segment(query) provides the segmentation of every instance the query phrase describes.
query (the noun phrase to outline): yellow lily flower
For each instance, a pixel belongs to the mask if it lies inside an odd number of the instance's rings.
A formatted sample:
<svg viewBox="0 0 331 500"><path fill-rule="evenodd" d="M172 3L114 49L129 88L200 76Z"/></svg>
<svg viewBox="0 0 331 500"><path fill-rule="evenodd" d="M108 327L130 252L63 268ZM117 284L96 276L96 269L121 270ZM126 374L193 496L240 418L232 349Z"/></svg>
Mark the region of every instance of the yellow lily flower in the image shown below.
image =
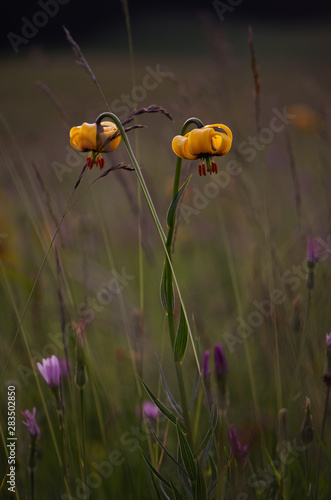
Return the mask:
<svg viewBox="0 0 331 500"><path fill-rule="evenodd" d="M172 149L177 156L184 159L192 160L200 158L206 159L207 171L211 173L217 173L217 167L216 163L210 161L210 158L214 156L223 156L230 150L232 143L232 132L228 127L222 124L215 124L211 125L207 125L201 128L193 129L184 136L179 135L174 137L172 144ZM199 165L199 175L206 175L206 167L204 163Z"/></svg>
<svg viewBox="0 0 331 500"><path fill-rule="evenodd" d="M97 127L96 123L90 124L85 122L80 126L73 127L70 131L70 143L73 148L79 152L90 151L93 155L87 159L87 164L91 169L94 163L103 168L104 160L98 155L102 152L110 152L115 150L118 146L121 140L121 137L115 124L109 121L104 121ZM109 141L109 138L115 134L118 133L118 135Z"/></svg>

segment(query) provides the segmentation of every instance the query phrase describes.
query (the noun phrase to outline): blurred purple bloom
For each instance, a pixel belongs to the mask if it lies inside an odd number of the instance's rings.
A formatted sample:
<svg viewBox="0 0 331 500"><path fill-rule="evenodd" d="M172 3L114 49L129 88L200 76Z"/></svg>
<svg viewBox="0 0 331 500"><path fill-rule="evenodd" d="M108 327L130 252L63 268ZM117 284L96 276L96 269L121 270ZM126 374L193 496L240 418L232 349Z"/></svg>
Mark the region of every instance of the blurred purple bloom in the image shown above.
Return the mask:
<svg viewBox="0 0 331 500"><path fill-rule="evenodd" d="M326 346L327 348L331 348L331 333L327 333L326 336Z"/></svg>
<svg viewBox="0 0 331 500"><path fill-rule="evenodd" d="M143 416L144 416L151 420L157 420L159 414L159 410L157 406L152 402L148 400L144 400L142 404L142 406Z"/></svg>
<svg viewBox="0 0 331 500"><path fill-rule="evenodd" d="M51 389L55 389L59 388L60 382L60 363L58 358L54 354L52 357L48 358L42 360L42 364L37 361L37 366L41 374L48 385Z"/></svg>
<svg viewBox="0 0 331 500"><path fill-rule="evenodd" d="M36 407L34 407L32 413L27 409L27 410L21 412L24 416L26 420L21 422L28 427L28 431L33 439L38 440L40 436L40 430L39 426L38 426L35 418L36 414Z"/></svg>
<svg viewBox="0 0 331 500"><path fill-rule="evenodd" d="M242 438L240 428L239 431L239 436L233 424L228 428L228 432L232 453L232 454L237 462L241 462L242 470L246 467L251 444L252 444L253 436L251 440L248 444L243 444L240 439Z"/></svg>
<svg viewBox="0 0 331 500"><path fill-rule="evenodd" d="M214 365L216 376L220 379L224 378L227 374L228 370L226 359L224 353L223 346L220 344L215 344L214 349Z"/></svg>
<svg viewBox="0 0 331 500"><path fill-rule="evenodd" d="M320 257L318 251L320 247L319 243L314 239L308 236L307 241L307 250L306 257L307 263L313 265L311 266L315 266L318 261Z"/></svg>
<svg viewBox="0 0 331 500"><path fill-rule="evenodd" d="M210 350L206 350L208 351L205 351L202 357L202 374L203 378L210 378L209 360L210 354Z"/></svg>

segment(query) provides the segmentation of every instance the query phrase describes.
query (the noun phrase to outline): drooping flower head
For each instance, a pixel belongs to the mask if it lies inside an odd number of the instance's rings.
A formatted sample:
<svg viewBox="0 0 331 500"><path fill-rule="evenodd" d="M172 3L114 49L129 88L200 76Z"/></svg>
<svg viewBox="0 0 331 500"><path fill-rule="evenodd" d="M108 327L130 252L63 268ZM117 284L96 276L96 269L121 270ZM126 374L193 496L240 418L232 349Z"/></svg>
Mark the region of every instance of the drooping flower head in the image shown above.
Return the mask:
<svg viewBox="0 0 331 500"><path fill-rule="evenodd" d="M210 160L214 156L222 156L229 152L232 144L232 132L228 127L222 124L215 124L211 125L207 125L201 128L193 129L184 136L180 135L174 137L172 143L172 148L175 154L180 158L189 160L202 159L202 163L199 164L199 174L205 176L207 170L210 174L214 172L217 173L217 164Z"/></svg>
<svg viewBox="0 0 331 500"><path fill-rule="evenodd" d="M37 366L41 374L49 387L53 390L59 389L60 383L60 376L61 372L59 359L54 355L49 358L44 358L41 363L37 362Z"/></svg>
<svg viewBox="0 0 331 500"><path fill-rule="evenodd" d="M254 435L248 444L242 444L242 433L240 428L238 434L234 424L228 427L228 432L230 443L232 454L235 460L241 464L242 471L244 470L247 464L250 449Z"/></svg>
<svg viewBox="0 0 331 500"><path fill-rule="evenodd" d="M40 436L41 432L39 427L36 421L36 407L34 407L32 413L27 409L27 410L21 412L25 418L27 420L21 422L28 427L28 430L32 439L38 440Z"/></svg>
<svg viewBox="0 0 331 500"><path fill-rule="evenodd" d="M118 146L121 140L121 137L115 124L109 121L103 121L99 126L95 123L91 124L85 122L80 126L73 127L70 131L70 144L76 151L83 152L91 151L91 155L86 162L91 169L94 163L95 163L102 169L104 165L104 160L100 155L100 153L114 151Z"/></svg>

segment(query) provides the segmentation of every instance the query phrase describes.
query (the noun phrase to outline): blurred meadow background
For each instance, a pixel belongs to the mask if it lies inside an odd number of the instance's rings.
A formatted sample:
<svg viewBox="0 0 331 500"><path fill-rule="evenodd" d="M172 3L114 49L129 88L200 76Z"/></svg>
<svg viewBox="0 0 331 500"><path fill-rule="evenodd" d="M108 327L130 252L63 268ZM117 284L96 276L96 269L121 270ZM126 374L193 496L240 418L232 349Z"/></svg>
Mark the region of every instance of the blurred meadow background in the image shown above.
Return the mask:
<svg viewBox="0 0 331 500"><path fill-rule="evenodd" d="M87 157L69 147L69 129L86 121L92 123L107 108L102 96L89 74L76 64L76 57L62 27L63 23L81 48L112 110L123 120L134 109L154 104L165 107L174 121L161 114L142 114L135 121L147 127L128 133L157 212L166 231L166 214L171 201L176 158L170 145L187 118L196 116L206 124L223 123L233 131L232 150L217 162L219 175L198 176L198 161L183 161L181 184L189 174L193 174L179 206L173 262L200 359L205 351L222 344L229 369L226 378L229 400L225 424L242 428L249 441L253 435L248 462L238 481L233 460L223 474L224 492L210 491L209 498L331 498L330 404L325 405L327 388L321 379L325 369L325 334L331 331L330 259L331 250L330 131L330 20L250 12L248 1L221 13L212 2L151 10L149 4L143 15L134 5L131 20L132 51L130 49L125 14L118 5L110 26L98 19L103 15L87 12L87 18L79 29L80 18L73 17L74 4L58 6L61 12L15 53L6 32L20 33L20 16L29 18L42 7L35 5L30 17L21 5L15 24L6 23L5 42L1 52L0 108L1 498L30 499L28 463L29 431L21 424L21 411L35 407L41 433L37 443L35 499L166 499L154 476L154 481L138 447L158 464L162 451L141 421L141 400L149 399L136 376L138 374L167 407L171 407L162 388L159 363L176 400L179 398L166 318L159 296L165 253L134 171L118 170L91 184L101 174L96 167L85 172L35 286L29 305L25 308L39 269ZM71 472L68 491L60 464L62 444L53 397L35 364L53 355L63 358L62 330L64 326L72 372L62 383ZM80 469L81 435L79 393L73 381L75 342L70 321L86 320L86 355L88 381L85 390L87 468L90 488L83 488ZM7 386L16 386L16 494L7 491ZM209 428L208 408L200 385L191 413L196 442L200 443ZM197 366L190 341L182 365L188 400L195 386ZM310 398L315 437L306 449L299 434L304 419L306 397ZM160 439L177 455L176 431L162 418L153 424ZM307 238L314 238L320 257L314 269L314 287L307 288ZM123 143L113 153L104 154L106 168L121 162L131 163ZM261 87L257 95L248 40L251 25ZM180 485L175 467L166 455L160 469ZM279 430L279 411L286 407L286 437ZM222 452L230 459L231 447L226 430ZM288 443L285 461L280 460L280 446ZM204 473L208 485L213 472L206 466ZM180 307L176 299L175 320L178 321ZM322 419L326 418L321 446Z"/></svg>

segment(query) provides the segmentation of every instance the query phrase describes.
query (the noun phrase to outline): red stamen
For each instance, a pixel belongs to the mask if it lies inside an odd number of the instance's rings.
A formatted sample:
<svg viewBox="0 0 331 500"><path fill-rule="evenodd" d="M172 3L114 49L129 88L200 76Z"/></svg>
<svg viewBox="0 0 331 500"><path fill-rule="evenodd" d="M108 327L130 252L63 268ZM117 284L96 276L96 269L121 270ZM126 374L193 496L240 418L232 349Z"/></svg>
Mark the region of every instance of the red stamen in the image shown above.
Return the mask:
<svg viewBox="0 0 331 500"><path fill-rule="evenodd" d="M200 163L198 168L199 170L199 174L201 177L202 173L202 168Z"/></svg>
<svg viewBox="0 0 331 500"><path fill-rule="evenodd" d="M212 171L217 174L218 172L217 164L214 162L212 162Z"/></svg>
<svg viewBox="0 0 331 500"><path fill-rule="evenodd" d="M202 167L203 175L206 176L206 168L204 163L203 162Z"/></svg>
<svg viewBox="0 0 331 500"><path fill-rule="evenodd" d="M104 166L104 159L105 158L101 157L99 163L100 170L102 170Z"/></svg>

